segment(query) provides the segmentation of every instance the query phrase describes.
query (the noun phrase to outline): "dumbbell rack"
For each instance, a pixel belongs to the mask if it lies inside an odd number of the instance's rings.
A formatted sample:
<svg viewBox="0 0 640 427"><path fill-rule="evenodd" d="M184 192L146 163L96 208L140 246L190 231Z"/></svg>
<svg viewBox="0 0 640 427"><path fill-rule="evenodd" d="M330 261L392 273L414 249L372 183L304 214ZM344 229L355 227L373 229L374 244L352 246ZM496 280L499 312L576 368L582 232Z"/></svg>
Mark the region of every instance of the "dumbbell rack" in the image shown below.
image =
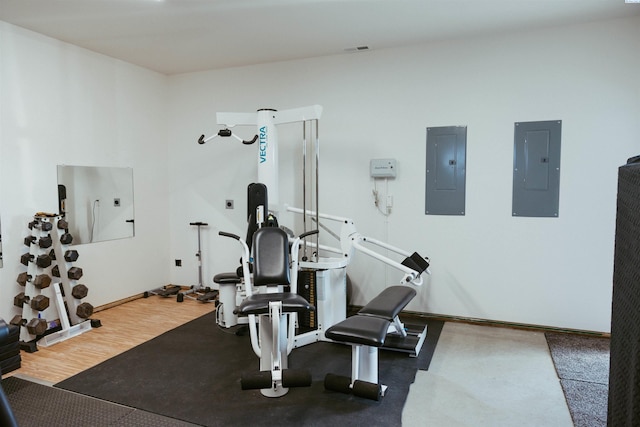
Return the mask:
<svg viewBox="0 0 640 427"><path fill-rule="evenodd" d="M82 269L71 264L78 258L77 251L67 249L73 238L68 232L68 224L62 215L38 213L29 224L30 235L25 238L25 245L29 246L29 251L21 256L21 261L28 269L18 276L18 283L24 286L24 292L17 295L13 304L23 309L21 315L14 316L10 323L22 326L20 336L22 349L28 352L37 351L37 342L46 347L81 334L91 329L92 323L88 318L93 313L93 307L88 303L80 302L87 294L87 287L76 282L82 275ZM46 310L55 310L58 321L48 321L42 317ZM53 306L49 307L51 300L53 300Z"/></svg>

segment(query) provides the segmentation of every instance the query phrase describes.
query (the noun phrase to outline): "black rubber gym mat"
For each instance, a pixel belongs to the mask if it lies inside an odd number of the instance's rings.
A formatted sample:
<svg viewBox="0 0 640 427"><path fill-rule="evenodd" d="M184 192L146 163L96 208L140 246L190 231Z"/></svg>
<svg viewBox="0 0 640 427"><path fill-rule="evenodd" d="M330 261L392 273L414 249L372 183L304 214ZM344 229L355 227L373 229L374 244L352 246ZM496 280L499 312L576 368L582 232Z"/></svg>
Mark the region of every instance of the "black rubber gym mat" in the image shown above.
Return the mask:
<svg viewBox="0 0 640 427"><path fill-rule="evenodd" d="M294 349L289 357L289 367L310 369L313 381L311 387L291 388L288 394L279 398L263 397L258 390L241 391L240 375L259 371L259 360L252 352L249 336L238 336L215 325L214 312L190 322L100 364L56 385L58 387L151 412L207 426L250 425L254 426L293 425L318 426L338 425L361 426L383 426L400 425L403 406L417 370L425 366L424 358L430 358L434 348L424 348L418 358L412 358L403 353L380 351L379 372L380 382L389 386L386 396L378 402L354 396L324 390L323 380L326 373L351 376L351 346L321 342ZM439 330L443 322L434 322L432 329ZM434 340L430 340L424 347L435 346Z"/></svg>

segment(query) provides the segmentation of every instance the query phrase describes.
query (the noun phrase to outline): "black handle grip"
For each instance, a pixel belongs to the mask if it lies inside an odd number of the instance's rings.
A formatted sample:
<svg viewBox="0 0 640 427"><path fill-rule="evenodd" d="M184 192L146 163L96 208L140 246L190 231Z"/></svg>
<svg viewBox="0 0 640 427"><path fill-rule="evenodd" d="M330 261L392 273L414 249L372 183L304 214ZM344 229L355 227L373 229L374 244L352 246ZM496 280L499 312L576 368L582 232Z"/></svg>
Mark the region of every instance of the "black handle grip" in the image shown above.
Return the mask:
<svg viewBox="0 0 640 427"><path fill-rule="evenodd" d="M249 141L243 140L242 143L246 145L250 145L256 142L258 138L258 135L255 135L253 139Z"/></svg>
<svg viewBox="0 0 640 427"><path fill-rule="evenodd" d="M310 235L317 234L319 233L319 230L316 229L316 230L309 231L301 234L300 237L299 235L300 239L302 239Z"/></svg>
<svg viewBox="0 0 640 427"><path fill-rule="evenodd" d="M190 223L189 224L189 225L196 226L208 226L208 223L200 222L192 222Z"/></svg>
<svg viewBox="0 0 640 427"><path fill-rule="evenodd" d="M238 240L240 240L240 237L234 234L221 231L218 233L220 236L229 237Z"/></svg>
<svg viewBox="0 0 640 427"><path fill-rule="evenodd" d="M205 143L204 138L205 140L205 135L201 135L198 140L198 144L203 144Z"/></svg>

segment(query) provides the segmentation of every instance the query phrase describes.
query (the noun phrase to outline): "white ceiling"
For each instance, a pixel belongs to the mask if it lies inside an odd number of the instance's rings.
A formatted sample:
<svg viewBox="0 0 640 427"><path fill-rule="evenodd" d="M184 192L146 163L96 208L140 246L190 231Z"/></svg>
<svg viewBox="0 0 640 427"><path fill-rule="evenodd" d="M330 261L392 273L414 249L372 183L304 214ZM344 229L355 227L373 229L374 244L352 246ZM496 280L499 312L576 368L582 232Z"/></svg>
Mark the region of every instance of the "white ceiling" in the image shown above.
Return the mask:
<svg viewBox="0 0 640 427"><path fill-rule="evenodd" d="M0 20L97 52L166 74L172 74L345 53L359 46L380 49L454 38L471 37L610 19L640 14L640 4L625 4L625 0L0 0Z"/></svg>

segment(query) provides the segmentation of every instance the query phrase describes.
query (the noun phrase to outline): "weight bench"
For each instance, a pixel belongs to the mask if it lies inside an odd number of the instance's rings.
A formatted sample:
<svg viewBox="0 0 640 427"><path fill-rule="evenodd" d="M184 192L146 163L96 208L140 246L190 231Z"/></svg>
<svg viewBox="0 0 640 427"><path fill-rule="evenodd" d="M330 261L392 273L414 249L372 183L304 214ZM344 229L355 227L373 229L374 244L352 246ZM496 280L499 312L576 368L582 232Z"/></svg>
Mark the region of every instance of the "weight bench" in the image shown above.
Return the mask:
<svg viewBox="0 0 640 427"><path fill-rule="evenodd" d="M399 314L404 308L416 295L415 289L405 286L392 286L387 288L371 301L356 314L332 326L325 331L325 336L334 341L346 343L352 345L352 373L350 378L329 373L325 377L324 383L325 389L346 393L352 393L358 396L378 400L385 394L387 386L379 383L378 376L378 351L385 343L387 333L391 330L401 334L406 334L398 318Z"/></svg>

